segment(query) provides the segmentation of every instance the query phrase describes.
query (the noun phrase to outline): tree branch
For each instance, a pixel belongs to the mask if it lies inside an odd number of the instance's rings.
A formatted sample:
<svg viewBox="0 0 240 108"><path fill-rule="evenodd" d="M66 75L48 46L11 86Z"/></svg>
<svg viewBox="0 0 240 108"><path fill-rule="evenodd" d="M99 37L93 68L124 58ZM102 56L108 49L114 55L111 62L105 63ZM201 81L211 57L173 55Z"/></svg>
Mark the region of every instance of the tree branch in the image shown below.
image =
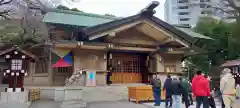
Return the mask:
<svg viewBox="0 0 240 108"><path fill-rule="evenodd" d="M5 0L0 0L0 6L6 4L8 4L12 2L12 0L4 1Z"/></svg>
<svg viewBox="0 0 240 108"><path fill-rule="evenodd" d="M235 9L240 13L240 7L237 6L234 2L234 0L227 0L230 6Z"/></svg>

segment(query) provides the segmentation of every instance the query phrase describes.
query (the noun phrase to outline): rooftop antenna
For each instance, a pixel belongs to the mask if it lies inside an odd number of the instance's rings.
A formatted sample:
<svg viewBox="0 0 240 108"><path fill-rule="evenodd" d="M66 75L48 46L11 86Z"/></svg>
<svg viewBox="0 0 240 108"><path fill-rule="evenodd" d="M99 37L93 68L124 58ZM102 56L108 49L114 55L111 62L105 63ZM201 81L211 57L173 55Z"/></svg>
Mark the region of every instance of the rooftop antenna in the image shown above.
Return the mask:
<svg viewBox="0 0 240 108"><path fill-rule="evenodd" d="M148 16L152 16L157 12L154 10L160 3L157 1L152 1L152 2L145 7L145 8L140 11L140 14L147 15Z"/></svg>

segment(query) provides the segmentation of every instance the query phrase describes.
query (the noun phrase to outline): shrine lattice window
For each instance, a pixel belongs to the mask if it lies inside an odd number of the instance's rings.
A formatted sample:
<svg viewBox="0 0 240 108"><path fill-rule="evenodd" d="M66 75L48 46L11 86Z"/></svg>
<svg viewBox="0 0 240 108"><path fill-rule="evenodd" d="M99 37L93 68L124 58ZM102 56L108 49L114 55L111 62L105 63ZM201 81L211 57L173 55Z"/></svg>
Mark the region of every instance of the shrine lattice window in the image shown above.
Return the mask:
<svg viewBox="0 0 240 108"><path fill-rule="evenodd" d="M138 73L144 71L144 63L142 63L142 60L115 60L117 61L112 64L114 65L113 72L131 72Z"/></svg>
<svg viewBox="0 0 240 108"><path fill-rule="evenodd" d="M164 71L168 73L171 72L169 73L174 72L178 71L176 69L176 61L175 60L171 60L169 61L166 63L165 63L164 67L165 67Z"/></svg>
<svg viewBox="0 0 240 108"><path fill-rule="evenodd" d="M35 69L35 73L47 73L48 71L48 66L47 61L42 60L38 60L40 61L37 61L35 67L36 65Z"/></svg>
<svg viewBox="0 0 240 108"><path fill-rule="evenodd" d="M12 59L11 64L11 70L22 70L22 63L23 65L22 60L18 59L17 59Z"/></svg>
<svg viewBox="0 0 240 108"><path fill-rule="evenodd" d="M55 72L61 73L65 73L70 72L68 71L72 68L70 67L57 67L59 68L55 68L54 71Z"/></svg>

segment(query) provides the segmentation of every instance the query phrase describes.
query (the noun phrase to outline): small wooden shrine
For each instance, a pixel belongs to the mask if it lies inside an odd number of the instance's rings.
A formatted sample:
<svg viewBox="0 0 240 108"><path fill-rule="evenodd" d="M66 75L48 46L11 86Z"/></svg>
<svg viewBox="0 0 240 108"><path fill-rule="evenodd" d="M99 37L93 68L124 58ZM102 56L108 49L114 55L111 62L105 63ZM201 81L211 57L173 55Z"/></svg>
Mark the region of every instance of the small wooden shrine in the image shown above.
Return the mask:
<svg viewBox="0 0 240 108"><path fill-rule="evenodd" d="M233 74L236 81L236 84L240 84L240 59L236 60L232 60L226 61L223 65L222 63L221 67L226 68L227 68L231 69L232 73Z"/></svg>
<svg viewBox="0 0 240 108"><path fill-rule="evenodd" d="M10 90L14 92L17 91L24 91L23 86L24 75L25 76L29 75L28 74L27 70L29 61L34 62L37 58L36 56L16 46L13 47L9 49L3 50L5 51L0 52L0 56L4 58L5 58L6 62L8 66L7 66L8 68L4 70L4 76L8 78L8 80L9 88L5 90L8 91Z"/></svg>

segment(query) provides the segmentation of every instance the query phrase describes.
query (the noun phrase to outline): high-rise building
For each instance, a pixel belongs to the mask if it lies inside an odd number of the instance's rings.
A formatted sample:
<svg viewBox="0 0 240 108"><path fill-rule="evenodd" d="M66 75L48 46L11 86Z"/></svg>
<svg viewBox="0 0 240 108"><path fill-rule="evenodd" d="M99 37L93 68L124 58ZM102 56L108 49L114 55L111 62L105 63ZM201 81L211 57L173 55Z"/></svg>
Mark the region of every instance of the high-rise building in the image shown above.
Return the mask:
<svg viewBox="0 0 240 108"><path fill-rule="evenodd" d="M231 8L226 0L166 0L165 5L165 21L171 24L186 25L195 26L201 16L210 16L214 18L223 19L229 21L233 21L228 18L231 18L231 14L230 16L229 13L223 12L220 8L227 9L225 10L230 11L234 10L232 9Z"/></svg>

